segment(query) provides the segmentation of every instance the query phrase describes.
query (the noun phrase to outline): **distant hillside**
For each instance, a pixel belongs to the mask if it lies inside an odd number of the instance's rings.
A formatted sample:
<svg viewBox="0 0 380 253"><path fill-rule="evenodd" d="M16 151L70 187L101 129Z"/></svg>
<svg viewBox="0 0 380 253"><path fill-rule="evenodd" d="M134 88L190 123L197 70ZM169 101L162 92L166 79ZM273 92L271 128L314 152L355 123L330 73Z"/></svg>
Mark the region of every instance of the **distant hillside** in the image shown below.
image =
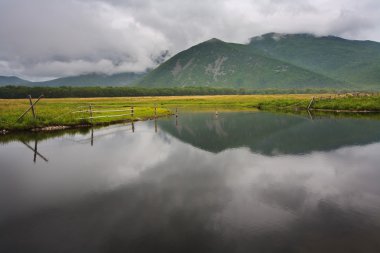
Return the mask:
<svg viewBox="0 0 380 253"><path fill-rule="evenodd" d="M251 50L249 46L229 43L224 42L216 39L213 39L197 45L176 55L145 76L138 84L151 87L180 86L211 86L234 87L267 88L283 88L322 87L336 87L343 86L343 82L333 79L289 63L268 57L262 54L257 53Z"/></svg>
<svg viewBox="0 0 380 253"><path fill-rule="evenodd" d="M29 81L25 80L22 79L14 76L0 76L0 86L13 85L26 85L30 83Z"/></svg>
<svg viewBox="0 0 380 253"><path fill-rule="evenodd" d="M60 78L49 81L41 82L35 82L31 84L34 86L92 86L125 86L130 85L138 80L143 77L145 73L131 73L127 72L127 73L114 74L114 75L99 74L95 73L76 76Z"/></svg>
<svg viewBox="0 0 380 253"><path fill-rule="evenodd" d="M252 38L249 45L254 52L299 66L314 72L357 86L380 86L380 43L371 41L360 41L348 40L332 36L322 37L318 37L308 34L282 34L270 33L261 36Z"/></svg>
<svg viewBox="0 0 380 253"><path fill-rule="evenodd" d="M186 86L215 86L257 88L320 88L324 87L337 88L342 87L360 89L371 88L380 89L380 43L369 41L353 41L331 36L325 37L318 37L307 34L296 34L292 35L271 33L252 38L248 45L228 43L215 39L210 40L199 44L181 52L162 64L142 79L138 84L149 87Z"/></svg>

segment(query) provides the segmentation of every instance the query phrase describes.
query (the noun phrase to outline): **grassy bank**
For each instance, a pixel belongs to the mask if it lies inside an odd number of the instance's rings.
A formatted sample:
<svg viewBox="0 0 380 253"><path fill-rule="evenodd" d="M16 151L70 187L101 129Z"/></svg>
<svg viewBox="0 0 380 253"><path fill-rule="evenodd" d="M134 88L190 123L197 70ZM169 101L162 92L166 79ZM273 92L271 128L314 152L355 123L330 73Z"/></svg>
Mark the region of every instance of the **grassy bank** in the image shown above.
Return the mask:
<svg viewBox="0 0 380 253"><path fill-rule="evenodd" d="M34 119L30 110L21 120L18 120L19 116L30 106L26 99L2 99L0 102L0 130L25 130L43 128L54 126L66 126L71 127L75 126L98 125L107 124L125 121L131 121L144 120L155 116L160 117L170 115L171 111L165 108L157 107L156 112L153 106L132 105L128 99L42 99L36 106L36 119ZM91 119L90 104L92 115L93 119Z"/></svg>
<svg viewBox="0 0 380 253"><path fill-rule="evenodd" d="M301 94L285 95L235 95L205 96L181 96L159 97L133 97L111 98L82 98L42 99L36 106L37 119L33 119L31 111L21 120L17 122L17 118L29 107L29 101L25 99L0 99L0 129L15 130L22 130L50 126L65 126L86 125L91 124L89 106L91 104L94 118L93 124L105 124L120 121L137 120L141 120L154 117L154 106L157 105L157 116L169 115L176 108L185 109L201 108L239 110L249 110L254 109L284 111L305 110L309 105L312 98L316 97L311 108L315 110L379 111L380 111L380 95L368 95L355 96L349 95L339 96L327 94L322 95L308 94ZM125 114L130 114L131 106L134 106L134 116Z"/></svg>

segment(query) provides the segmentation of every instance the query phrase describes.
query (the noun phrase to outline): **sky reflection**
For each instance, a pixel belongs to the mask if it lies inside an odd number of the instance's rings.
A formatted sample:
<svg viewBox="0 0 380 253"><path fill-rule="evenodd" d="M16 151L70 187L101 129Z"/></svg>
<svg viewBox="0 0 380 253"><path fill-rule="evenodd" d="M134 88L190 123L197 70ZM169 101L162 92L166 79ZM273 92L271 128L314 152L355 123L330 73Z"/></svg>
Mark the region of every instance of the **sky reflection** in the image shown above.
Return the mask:
<svg viewBox="0 0 380 253"><path fill-rule="evenodd" d="M330 252L343 252L349 248L353 250L367 248L369 253L379 249L378 239L380 220L380 168L380 142L363 145L354 145L326 151L313 151L307 154L268 155L257 153L246 147L229 149L216 153L206 151L184 142L159 128L155 134L153 122L138 122L134 134L128 125L94 130L94 146L87 141L91 134L60 137L39 142L39 151L49 158L49 163L39 160L33 165L31 151L18 141L0 147L0 250L38 249L43 252L60 247L66 252L97 252L134 250L139 252L160 251L179 251L192 252L202 250L221 252L256 250L275 252L311 250ZM92 242L84 245L78 244L78 238Z"/></svg>

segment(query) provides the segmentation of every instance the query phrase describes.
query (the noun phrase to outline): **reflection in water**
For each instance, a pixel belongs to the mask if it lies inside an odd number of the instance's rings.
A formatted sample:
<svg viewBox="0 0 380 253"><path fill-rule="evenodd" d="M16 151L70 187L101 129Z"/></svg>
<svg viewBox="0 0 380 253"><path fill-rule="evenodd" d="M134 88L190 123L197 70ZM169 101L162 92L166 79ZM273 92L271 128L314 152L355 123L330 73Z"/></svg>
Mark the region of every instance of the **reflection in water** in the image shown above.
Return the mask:
<svg viewBox="0 0 380 253"><path fill-rule="evenodd" d="M46 158L37 151L38 147L38 141L37 138L34 142L34 148L33 148L27 143L23 141L21 141L26 147L33 151L34 155L33 156L33 162L36 163L37 154L40 158L41 158L46 162L48 162L48 159Z"/></svg>
<svg viewBox="0 0 380 253"><path fill-rule="evenodd" d="M22 159L29 151L19 142L11 142L0 147L0 252L260 252L379 252L380 218L380 171L378 167L380 163L377 121L346 120L351 131L361 127L364 134L352 133L356 138L343 138L336 131L346 131L339 120L323 120L315 124L306 119L290 116L220 113L217 120L214 113L182 114L178 117L178 129L173 119L162 119L157 121L159 131L155 134L156 122L137 122L134 134L130 125L111 126L82 134L69 134L51 139L39 140L39 151L49 157L49 163L37 161L32 168L29 159ZM271 143L283 155L277 155L273 152L253 152L253 147L263 151L262 139L248 130L259 131L272 141L287 141L279 127L268 123L281 124L288 134L292 126L303 134L320 128L325 135L330 127L329 141L321 140L320 144L307 146L306 152L299 154L294 146L306 144L302 138L294 138L292 146L287 150L283 144ZM187 135L213 142L216 146L206 145L200 139L188 143ZM244 129L245 140L225 140L243 135L239 129ZM84 141L92 136L96 140L92 148ZM240 118L254 118L254 125ZM245 128L238 122L245 122L249 125ZM335 135L337 145L331 145ZM256 140L261 145L251 146ZM210 152L210 147L219 152Z"/></svg>
<svg viewBox="0 0 380 253"><path fill-rule="evenodd" d="M380 121L375 120L347 119L335 119L323 118L310 120L301 116L291 116L282 114L242 112L238 113L224 113L215 119L211 113L187 113L180 116L180 125L176 120L176 127L169 121L159 121L160 128L184 142L188 143L198 148L216 153L232 148L247 147L252 151L269 155L288 154L303 154L318 150L331 150L350 145L361 145L380 141Z"/></svg>

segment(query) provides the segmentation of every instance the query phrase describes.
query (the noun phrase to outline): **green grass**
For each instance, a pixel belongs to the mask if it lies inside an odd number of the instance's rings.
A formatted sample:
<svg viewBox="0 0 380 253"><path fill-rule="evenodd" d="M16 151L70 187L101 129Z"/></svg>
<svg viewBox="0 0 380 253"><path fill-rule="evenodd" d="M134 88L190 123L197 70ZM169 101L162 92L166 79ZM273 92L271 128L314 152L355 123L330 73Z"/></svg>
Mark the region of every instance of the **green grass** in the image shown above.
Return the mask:
<svg viewBox="0 0 380 253"><path fill-rule="evenodd" d="M17 118L29 107L29 102L25 99L0 99L0 129L15 130L23 130L51 126L67 126L88 125L92 122L88 119L89 114L88 109L89 104L93 104L94 116L106 116L124 114L130 112L96 112L104 110L128 110L133 104L134 108L134 118L130 115L119 117L96 118L92 121L96 125L113 123L123 121L142 120L154 117L154 106L157 105L157 116L163 116L168 115L174 112L175 108L184 109L238 110L254 110L259 109L273 111L285 111L306 110L312 97L317 97L312 107L313 109L324 110L371 111L380 111L380 95L364 96L338 96L327 94L323 95L307 94L299 94L285 95L241 95L199 96L142 97L106 98L77 98L55 99L43 99L36 105L37 119L34 120L30 111L21 121L17 122ZM84 112L71 113L75 111L82 111Z"/></svg>
<svg viewBox="0 0 380 253"><path fill-rule="evenodd" d="M138 106L131 104L128 99L105 99L100 98L96 99L42 99L36 106L36 111L37 117L34 119L30 110L21 120L17 121L18 117L29 107L29 102L25 99L8 99L0 100L0 129L13 130L25 130L53 126L71 126L90 125L92 122L94 125L107 124L124 121L142 120L154 117L155 115L153 104L144 106ZM158 107L157 112L158 117L172 114L170 110L164 108ZM94 118L91 123L89 108L91 103L94 117L103 116L108 116L103 118ZM130 114L130 110L132 105L134 106L134 115L115 116L123 114ZM110 112L108 110L121 110L123 111Z"/></svg>

